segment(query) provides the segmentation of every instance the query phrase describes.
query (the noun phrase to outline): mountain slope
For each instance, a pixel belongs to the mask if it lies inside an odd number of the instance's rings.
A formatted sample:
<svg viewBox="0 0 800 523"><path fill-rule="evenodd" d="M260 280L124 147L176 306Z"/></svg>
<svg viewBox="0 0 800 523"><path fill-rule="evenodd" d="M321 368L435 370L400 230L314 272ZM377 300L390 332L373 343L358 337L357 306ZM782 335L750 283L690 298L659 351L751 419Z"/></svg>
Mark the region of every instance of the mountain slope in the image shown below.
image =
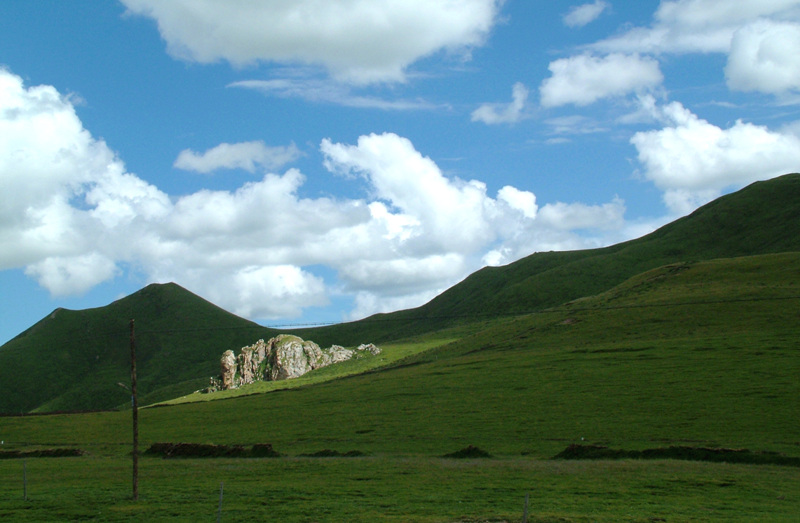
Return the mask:
<svg viewBox="0 0 800 523"><path fill-rule="evenodd" d="M669 224L641 238L603 248L577 251L536 253L506 266L483 268L421 307L389 314L379 314L360 322L361 328L375 332L369 338L381 342L381 336L400 337L424 333L461 323L472 322L487 316L515 315L539 310L604 291L639 273L670 263L782 252L800 251L800 174L790 174L766 181L757 182L735 193L724 196ZM314 333L315 339L335 332L340 339L346 336L345 326Z"/></svg>
<svg viewBox="0 0 800 523"><path fill-rule="evenodd" d="M77 311L58 309L0 348L0 412L11 413L46 411L113 408L125 403L129 393L117 384L130 382L130 319L134 319L140 397L145 401L170 398L170 391L156 392L169 385L176 389L175 395L202 387L219 371L219 357L226 349L236 349L260 338L274 335L273 331L227 312L175 284L155 284L104 307Z"/></svg>

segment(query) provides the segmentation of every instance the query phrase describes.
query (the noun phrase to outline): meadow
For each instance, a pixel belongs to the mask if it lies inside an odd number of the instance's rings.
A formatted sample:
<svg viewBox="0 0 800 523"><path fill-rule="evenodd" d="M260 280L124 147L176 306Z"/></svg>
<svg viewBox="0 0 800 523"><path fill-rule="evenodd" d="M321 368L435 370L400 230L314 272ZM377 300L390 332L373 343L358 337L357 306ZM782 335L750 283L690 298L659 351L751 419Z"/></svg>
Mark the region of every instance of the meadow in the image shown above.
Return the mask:
<svg viewBox="0 0 800 523"><path fill-rule="evenodd" d="M206 520L237 521L522 521L526 494L529 498L529 521L794 521L800 511L800 469L789 466L640 459L569 461L552 458L571 444L601 445L612 449L639 450L677 446L738 449L800 458L800 380L800 324L798 316L800 253L781 254L670 264L635 276L610 290L532 314L506 317L400 341L384 366L356 369L330 367L300 386L263 391L251 390L230 398L208 394L202 400L140 410L140 451L157 442L186 442L223 445L272 444L281 458L162 458L143 455L140 461L140 500L131 500L130 411L0 418L0 435L5 449L73 447L87 451L81 458L0 459L0 516L17 521L93 520L98 521ZM442 458L471 444L492 455L478 459ZM306 457L323 451L358 452L360 457ZM23 499L23 472L27 479L28 500Z"/></svg>

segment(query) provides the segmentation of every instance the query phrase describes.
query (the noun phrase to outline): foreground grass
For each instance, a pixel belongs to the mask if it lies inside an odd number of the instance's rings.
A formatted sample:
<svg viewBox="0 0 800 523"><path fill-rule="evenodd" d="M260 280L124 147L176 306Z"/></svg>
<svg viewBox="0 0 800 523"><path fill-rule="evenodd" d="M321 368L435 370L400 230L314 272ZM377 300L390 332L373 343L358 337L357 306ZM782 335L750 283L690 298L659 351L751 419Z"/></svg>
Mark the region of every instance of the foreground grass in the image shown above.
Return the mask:
<svg viewBox="0 0 800 523"><path fill-rule="evenodd" d="M639 461L559 462L524 459L451 460L436 458L348 458L198 459L170 460L143 458L140 462L140 500L131 501L130 459L89 457L27 460L28 500L23 500L21 460L0 461L0 518L16 521L90 520L95 521L210 521L218 515L221 486L223 490L221 521L381 521L392 522L521 521L525 496L529 495L529 521L792 521L800 509L800 476L795 468L664 461L648 462Z"/></svg>

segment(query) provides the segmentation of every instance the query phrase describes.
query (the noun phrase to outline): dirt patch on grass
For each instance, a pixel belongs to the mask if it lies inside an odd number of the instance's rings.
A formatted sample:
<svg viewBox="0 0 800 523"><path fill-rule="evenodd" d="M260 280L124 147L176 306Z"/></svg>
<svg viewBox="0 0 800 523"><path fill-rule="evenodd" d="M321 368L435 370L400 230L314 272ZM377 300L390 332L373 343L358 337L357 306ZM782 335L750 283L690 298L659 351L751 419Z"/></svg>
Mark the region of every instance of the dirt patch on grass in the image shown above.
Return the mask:
<svg viewBox="0 0 800 523"><path fill-rule="evenodd" d="M0 459L38 458L41 457L78 457L86 454L86 452L80 449L68 448L53 448L49 449L43 449L23 451L15 450L8 450L0 451Z"/></svg>
<svg viewBox="0 0 800 523"><path fill-rule="evenodd" d="M470 445L462 449L452 453L443 455L443 458L465 459L484 458L492 458L491 454L484 450L472 445Z"/></svg>
<svg viewBox="0 0 800 523"><path fill-rule="evenodd" d="M755 452L745 449L712 448L681 446L672 446L665 448L648 449L640 451L616 449L595 445L586 445L572 444L551 459L570 459L574 460L599 459L671 459L714 462L800 466L800 458L786 456L773 452Z"/></svg>
<svg viewBox="0 0 800 523"><path fill-rule="evenodd" d="M146 455L151 455L160 456L164 458L208 458L231 457L243 458L270 457L277 457L281 455L273 449L271 444L256 444L249 448L241 445L222 445L187 443L154 443L145 452Z"/></svg>
<svg viewBox="0 0 800 523"><path fill-rule="evenodd" d="M324 457L360 457L366 455L362 452L357 450L353 450L342 453L338 451L329 449L324 449L313 453L305 454L301 454L300 457L317 457L315 458Z"/></svg>

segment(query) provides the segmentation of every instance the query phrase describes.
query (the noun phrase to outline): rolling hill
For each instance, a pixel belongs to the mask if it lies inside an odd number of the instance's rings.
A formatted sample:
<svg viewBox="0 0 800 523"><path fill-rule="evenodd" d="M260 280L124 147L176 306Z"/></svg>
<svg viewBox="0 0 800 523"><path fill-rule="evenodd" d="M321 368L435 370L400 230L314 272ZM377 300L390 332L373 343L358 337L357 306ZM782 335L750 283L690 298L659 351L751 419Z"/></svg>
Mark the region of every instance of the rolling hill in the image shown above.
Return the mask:
<svg viewBox="0 0 800 523"><path fill-rule="evenodd" d="M505 267L484 268L422 307L328 327L298 331L299 335L325 346L333 343L351 345L367 341L379 343L422 335L442 329L474 323L477 331L498 320L550 308L581 298L609 291L632 277L672 263L800 251L800 175L794 174L752 185L721 198L645 237L601 249L567 252L537 253ZM226 349L235 349L276 332L232 315L174 284L152 285L128 297L101 308L79 311L57 310L0 348L0 412L15 413L114 408L126 402L127 392L116 385L129 376L129 318L136 318L141 402L152 402L182 395L204 386L218 370L218 357Z"/></svg>
<svg viewBox="0 0 800 523"><path fill-rule="evenodd" d="M262 337L272 337L276 332L227 312L175 284L154 284L104 307L77 311L57 309L0 348L0 412L14 413L110 409L126 403L129 395L117 382L128 383L130 378L130 319L135 319L139 392L144 403L166 399L207 386L210 377L219 374L219 356L227 349L238 348Z"/></svg>
<svg viewBox="0 0 800 523"><path fill-rule="evenodd" d="M409 336L492 317L528 313L604 291L639 273L670 263L781 252L800 251L800 174L790 174L775 179L755 183L737 192L724 196L641 238L603 248L577 251L536 253L506 266L483 268L421 307L409 310L377 315L358 322L358 330L346 325L311 330L311 339L331 337L353 344L358 340L348 338L351 332L365 333L366 337L380 341L386 336Z"/></svg>

